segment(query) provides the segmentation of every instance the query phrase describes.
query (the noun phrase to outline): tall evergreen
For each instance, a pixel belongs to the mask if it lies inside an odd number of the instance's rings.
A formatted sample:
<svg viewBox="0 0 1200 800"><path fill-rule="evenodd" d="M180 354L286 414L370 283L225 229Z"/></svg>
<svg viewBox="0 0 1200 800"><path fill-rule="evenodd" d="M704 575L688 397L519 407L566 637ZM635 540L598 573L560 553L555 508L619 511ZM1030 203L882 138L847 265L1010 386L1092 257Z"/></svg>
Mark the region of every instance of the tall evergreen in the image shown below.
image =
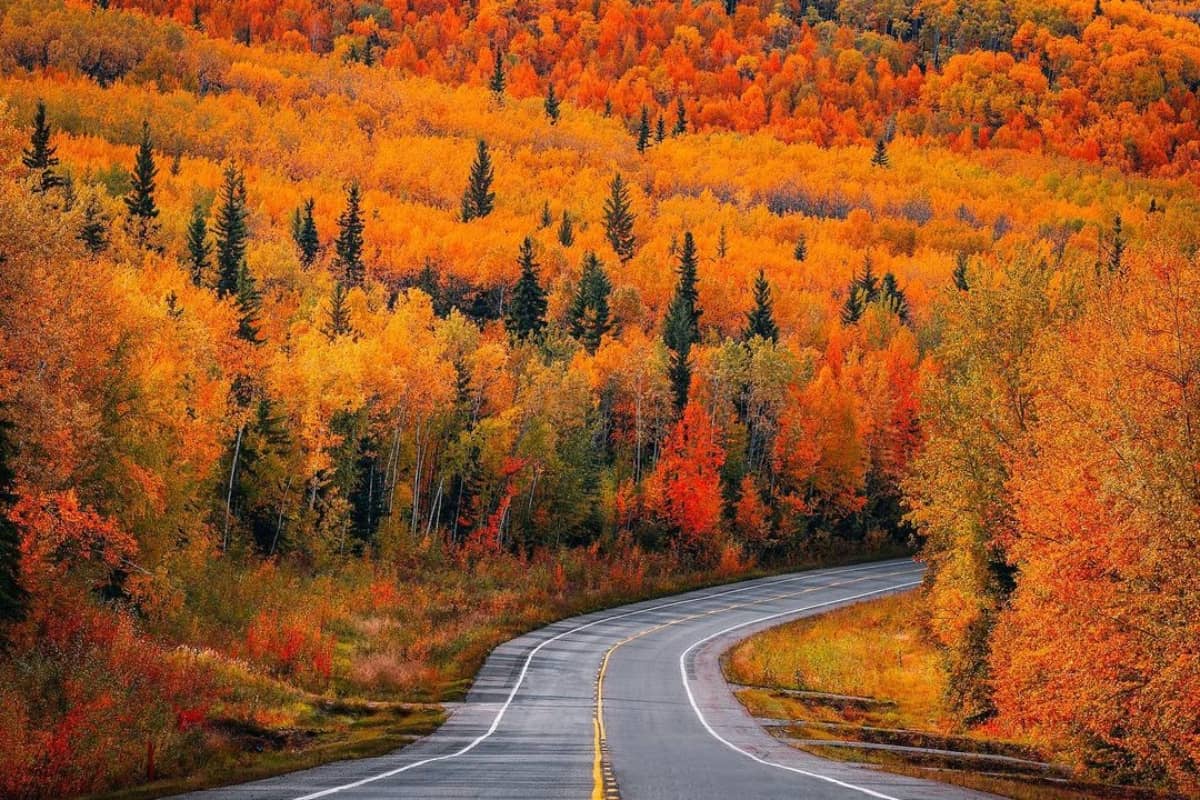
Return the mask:
<svg viewBox="0 0 1200 800"><path fill-rule="evenodd" d="M853 278L848 288L847 297L841 313L842 322L846 325L852 325L857 323L869 304L877 301L880 297L880 287L878 278L874 272L872 259L868 255L864 261L862 272Z"/></svg>
<svg viewBox="0 0 1200 800"><path fill-rule="evenodd" d="M960 291L969 291L968 271L968 257L966 251L959 251L956 257L956 265L952 275L955 288Z"/></svg>
<svg viewBox="0 0 1200 800"><path fill-rule="evenodd" d="M319 234L315 223L314 214L315 200L310 198L304 202L303 209L296 209L293 227L293 238L298 250L301 263L305 268L312 266L318 256L320 247Z"/></svg>
<svg viewBox="0 0 1200 800"><path fill-rule="evenodd" d="M565 208L562 213L561 221L557 233L559 242L564 246L570 247L574 241L574 234L572 221Z"/></svg>
<svg viewBox="0 0 1200 800"><path fill-rule="evenodd" d="M1110 273L1115 274L1123 272L1123 259L1126 246L1126 240L1124 236L1122 218L1118 213L1114 220L1108 252L1107 266Z"/></svg>
<svg viewBox="0 0 1200 800"><path fill-rule="evenodd" d="M607 238L622 263L628 262L634 255L636 242L633 232L635 217L631 209L631 200L629 190L621 175L616 173L610 186L610 196L606 199L604 209L604 221Z"/></svg>
<svg viewBox="0 0 1200 800"><path fill-rule="evenodd" d="M874 152L871 160L871 164L876 167L887 168L890 162L887 150L887 143L885 139L881 138L876 141Z"/></svg>
<svg viewBox="0 0 1200 800"><path fill-rule="evenodd" d="M671 133L676 136L682 135L687 132L687 114L685 105L682 98L678 98L676 105L676 119Z"/></svg>
<svg viewBox="0 0 1200 800"><path fill-rule="evenodd" d="M498 103L503 104L505 88L506 88L506 76L503 62L504 56L502 52L497 48L494 59L493 71L489 80L489 87L495 99Z"/></svg>
<svg viewBox="0 0 1200 800"><path fill-rule="evenodd" d="M539 219L539 228L546 229L553 223L553 217L552 215L549 201L548 200L544 202Z"/></svg>
<svg viewBox="0 0 1200 800"><path fill-rule="evenodd" d="M664 117L660 114L657 119L655 130L655 138L656 142L661 143L666 139L666 130Z"/></svg>
<svg viewBox="0 0 1200 800"><path fill-rule="evenodd" d="M555 125L560 117L560 102L556 95L553 82L548 83L547 92L544 102L544 107L546 115L549 120L551 125Z"/></svg>
<svg viewBox="0 0 1200 800"><path fill-rule="evenodd" d="M754 286L754 298L755 306L753 310L747 314L747 326L744 339L749 340L757 336L772 342L778 341L779 330L773 317L773 303L770 286L765 277L765 272L761 268Z"/></svg>
<svg viewBox="0 0 1200 800"><path fill-rule="evenodd" d="M804 262L807 258L808 251L806 235L802 232L798 237L793 250L793 255L796 261L800 262Z"/></svg>
<svg viewBox="0 0 1200 800"><path fill-rule="evenodd" d="M649 110L644 104L641 109L641 114L637 132L636 146L639 153L644 153L648 147L650 142L651 130L649 119Z"/></svg>
<svg viewBox="0 0 1200 800"><path fill-rule="evenodd" d="M51 144L52 131L46 117L46 106L40 99L37 104L34 120L34 129L32 133L29 148L23 151L22 162L24 166L39 175L38 182L34 190L38 192L45 192L64 184L64 179L55 173L54 168L58 166L59 160L56 155L56 147Z"/></svg>
<svg viewBox="0 0 1200 800"><path fill-rule="evenodd" d="M464 221L488 216L494 208L495 194L491 190L494 177L494 169L491 161L487 144L484 140L478 140L476 158L471 167L467 186L462 203L462 217Z"/></svg>
<svg viewBox="0 0 1200 800"><path fill-rule="evenodd" d="M610 310L608 300L611 290L611 284L604 270L603 265L594 252L588 251L584 256L582 273L580 281L568 312L569 328L572 336L582 344L589 353L595 353L603 336L611 329Z"/></svg>
<svg viewBox="0 0 1200 800"><path fill-rule="evenodd" d="M84 207L83 222L78 236L90 253L96 254L106 249L108 244L108 236L107 219L97 195L92 193Z"/></svg>
<svg viewBox="0 0 1200 800"><path fill-rule="evenodd" d="M337 277L348 287L361 287L365 281L365 266L363 260L364 241L363 236L365 225L362 213L360 188L356 181L348 186L346 193L346 207L337 220L339 232L335 242L336 265L341 274Z"/></svg>
<svg viewBox="0 0 1200 800"><path fill-rule="evenodd" d="M521 274L513 290L505 325L510 334L522 341L539 337L546 324L547 292L539 284L539 266L534 255L532 238L526 237L521 245L518 263L521 268Z"/></svg>
<svg viewBox="0 0 1200 800"><path fill-rule="evenodd" d="M903 290L899 288L897 280L893 273L887 272L883 277L880 288L880 293L882 301L889 310L896 315L906 325L910 320L910 310L906 295Z"/></svg>
<svg viewBox="0 0 1200 800"><path fill-rule="evenodd" d="M238 312L238 326L237 335L243 340L255 345L263 344L259 328L259 320L261 312L261 295L257 288L256 282L244 259L237 273L237 286L235 298Z"/></svg>
<svg viewBox="0 0 1200 800"><path fill-rule="evenodd" d="M699 341L699 318L702 313L699 308L696 270L698 262L693 235L690 231L685 233L680 257L679 278L675 293L668 307L664 327L664 340L671 353L668 372L677 411L682 411L687 402L692 370L690 351L693 344Z"/></svg>
<svg viewBox="0 0 1200 800"><path fill-rule="evenodd" d="M204 210L200 205L195 205L187 230L188 267L192 283L198 287L203 285L207 274L210 268L210 257L212 253L212 246L208 239L207 225Z"/></svg>
<svg viewBox="0 0 1200 800"><path fill-rule="evenodd" d="M248 237L245 179L239 169L231 162L225 167L222 185L219 191L219 204L213 228L216 241L217 294L221 297L236 295L239 291L240 274L244 264Z"/></svg>
<svg viewBox="0 0 1200 800"><path fill-rule="evenodd" d="M331 341L351 333L352 329L350 318L350 310L347 302L348 292L345 285L339 280L335 280L331 295L326 319L321 330Z"/></svg>
<svg viewBox="0 0 1200 800"><path fill-rule="evenodd" d="M738 0L723 0L724 12L729 16L734 16L736 13Z"/></svg>
<svg viewBox="0 0 1200 800"><path fill-rule="evenodd" d="M124 199L127 207L129 227L139 246L144 247L153 247L158 228L156 220L159 213L155 199L157 169L154 159L153 144L149 123L144 121L141 139L137 153L131 179L131 190Z"/></svg>
<svg viewBox="0 0 1200 800"><path fill-rule="evenodd" d="M12 424L3 414L3 410L0 406L0 623L18 621L24 618L27 598L27 594L20 582L20 566L21 550L20 533L15 523L10 520L9 513L17 499L15 493L15 477L12 466L16 455L12 432ZM0 634L0 643L5 638Z"/></svg>

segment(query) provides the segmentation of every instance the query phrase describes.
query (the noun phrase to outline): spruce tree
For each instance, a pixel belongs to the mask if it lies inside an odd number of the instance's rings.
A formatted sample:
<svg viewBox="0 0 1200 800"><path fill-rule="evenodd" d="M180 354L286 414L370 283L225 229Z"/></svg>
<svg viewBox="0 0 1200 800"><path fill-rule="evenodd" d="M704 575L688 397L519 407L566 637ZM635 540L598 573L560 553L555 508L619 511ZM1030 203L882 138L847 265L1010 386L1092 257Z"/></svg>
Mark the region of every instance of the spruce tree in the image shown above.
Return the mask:
<svg viewBox="0 0 1200 800"><path fill-rule="evenodd" d="M696 269L698 261L693 237L690 231L685 233L680 257L679 278L675 293L668 307L664 327L664 340L671 353L668 371L676 408L679 412L686 406L690 384L692 367L690 357L690 351L693 344L699 341L698 323L701 312L698 307L698 298Z"/></svg>
<svg viewBox="0 0 1200 800"><path fill-rule="evenodd" d="M462 217L464 222L488 216L494 208L495 195L491 190L494 174L494 169L490 158L487 143L480 139L477 143L477 153L470 170L468 184L462 202Z"/></svg>
<svg viewBox="0 0 1200 800"><path fill-rule="evenodd" d="M847 298L842 308L840 316L843 325L850 326L857 323L865 311L866 307L862 291L857 285L851 284L848 290Z"/></svg>
<svg viewBox="0 0 1200 800"><path fill-rule="evenodd" d="M594 354L604 334L610 330L611 326L608 298L611 292L611 284L600 261L593 252L589 251L584 255L581 279L568 312L570 334L583 345L588 352Z"/></svg>
<svg viewBox="0 0 1200 800"><path fill-rule="evenodd" d="M610 185L610 196L606 199L604 209L604 221L607 238L621 262L626 263L633 258L636 243L633 231L635 216L632 212L629 189L618 172Z"/></svg>
<svg viewBox="0 0 1200 800"><path fill-rule="evenodd" d="M672 132L673 135L678 136L687 133L687 116L685 104L682 98L678 98L676 105L676 118Z"/></svg>
<svg viewBox="0 0 1200 800"><path fill-rule="evenodd" d="M876 167L885 168L889 167L889 158L887 150L887 144L885 139L881 138L876 141L873 155L871 159L871 164Z"/></svg>
<svg viewBox="0 0 1200 800"><path fill-rule="evenodd" d="M216 241L217 294L220 298L235 295L239 292L239 277L244 263L248 238L246 196L244 177L238 168L231 162L225 167L222 185L219 191L219 204L213 228Z"/></svg>
<svg viewBox="0 0 1200 800"><path fill-rule="evenodd" d="M765 277L765 272L761 268L754 286L754 298L755 306L753 310L747 314L747 326L744 337L748 341L756 336L772 342L778 341L779 331L773 317L773 303L770 286Z"/></svg>
<svg viewBox="0 0 1200 800"><path fill-rule="evenodd" d="M793 254L796 261L801 262L805 261L808 253L806 236L802 232L798 237L794 247Z"/></svg>
<svg viewBox="0 0 1200 800"><path fill-rule="evenodd" d="M556 96L553 82L548 83L547 93L544 102L544 107L546 115L549 120L551 125L555 125L559 119L560 115L560 101Z"/></svg>
<svg viewBox="0 0 1200 800"><path fill-rule="evenodd" d="M532 238L526 237L521 245L518 263L521 268L521 274L513 289L505 324L510 334L522 341L539 337L546 324L547 294L539 283L539 266L535 259Z"/></svg>
<svg viewBox="0 0 1200 800"><path fill-rule="evenodd" d="M263 341L260 334L259 325L259 319L261 311L261 295L258 290L254 277L243 259L237 274L237 287L235 299L238 312L238 324L237 335L242 339L254 345L261 345Z"/></svg>
<svg viewBox="0 0 1200 800"><path fill-rule="evenodd" d="M320 245L319 234L315 223L314 214L315 200L310 198L304 202L303 210L297 209L294 224L293 237L298 250L301 263L305 268L311 267L319 253Z"/></svg>
<svg viewBox="0 0 1200 800"><path fill-rule="evenodd" d="M661 143L666 139L666 130L664 117L660 114L657 119L655 130L655 138L656 142Z"/></svg>
<svg viewBox="0 0 1200 800"><path fill-rule="evenodd" d="M131 188L124 200L127 207L129 229L140 247L153 247L158 228L156 220L159 213L155 200L157 168L154 161L153 144L149 123L145 121L131 179Z"/></svg>
<svg viewBox="0 0 1200 800"><path fill-rule="evenodd" d="M336 266L340 272L339 279L345 283L348 288L361 287L365 281L365 266L363 260L363 235L365 226L361 206L361 193L357 182L352 182L348 187L346 193L346 207L337 220L339 232L335 242Z"/></svg>
<svg viewBox="0 0 1200 800"><path fill-rule="evenodd" d="M489 80L489 88L498 104L503 104L506 85L506 76L503 62L504 56L502 52L497 48L494 59L493 71Z"/></svg>
<svg viewBox="0 0 1200 800"><path fill-rule="evenodd" d="M344 284L339 280L335 279L325 322L320 330L332 341L342 336L349 335L353 331L350 319L350 310L347 302L348 292Z"/></svg>
<svg viewBox="0 0 1200 800"><path fill-rule="evenodd" d="M733 16L736 14L737 6L737 0L723 0L724 9L727 16Z"/></svg>
<svg viewBox="0 0 1200 800"><path fill-rule="evenodd" d="M895 314L906 325L910 320L910 312L907 298L903 290L899 288L897 280L891 272L886 272L882 280L880 290L881 299L888 310Z"/></svg>
<svg viewBox="0 0 1200 800"><path fill-rule="evenodd" d="M56 147L51 144L52 131L46 117L46 107L43 101L38 100L34 120L34 129L32 133L29 148L23 151L22 162L25 167L38 174L38 182L33 190L37 192L44 192L63 185L63 179L55 173L54 168L58 166L59 160L56 155Z"/></svg>
<svg viewBox="0 0 1200 800"><path fill-rule="evenodd" d="M83 221L79 234L79 238L84 244L88 251L94 254L99 253L106 249L108 244L108 236L107 219L97 195L93 193L89 196L88 201L84 208Z"/></svg>
<svg viewBox="0 0 1200 800"><path fill-rule="evenodd" d="M187 230L188 270L193 284L198 287L203 286L207 274L210 268L210 258L212 251L212 246L208 239L207 225L204 210L200 205L195 205Z"/></svg>
<svg viewBox="0 0 1200 800"><path fill-rule="evenodd" d="M15 486L15 477L12 465L15 460L16 450L12 435L12 424L3 413L3 407L0 407L0 622L15 622L24 619L28 594L20 583L21 538L19 528L10 518L9 513L16 503ZM0 635L0 643L5 638Z"/></svg>
<svg viewBox="0 0 1200 800"><path fill-rule="evenodd" d="M549 201L548 200L544 203L539 220L539 228L544 229L550 226L553 222L553 217L552 215Z"/></svg>
<svg viewBox="0 0 1200 800"><path fill-rule="evenodd" d="M1117 214L1114 220L1108 254L1107 268L1111 274L1118 274L1123 272L1123 258L1126 246L1126 240L1123 233L1123 225L1121 216Z"/></svg>
<svg viewBox="0 0 1200 800"><path fill-rule="evenodd" d="M641 109L641 114L637 134L636 145L639 153L644 153L648 147L650 142L651 131L649 119L649 110L644 104Z"/></svg>
<svg viewBox="0 0 1200 800"><path fill-rule="evenodd" d="M956 265L952 275L955 288L960 291L969 291L968 272L968 257L966 251L959 251L956 257Z"/></svg>
<svg viewBox="0 0 1200 800"><path fill-rule="evenodd" d="M568 247L572 245L574 241L574 235L572 221L565 208L562 213L561 221L557 233L559 242L564 246Z"/></svg>
<svg viewBox="0 0 1200 800"><path fill-rule="evenodd" d="M727 238L727 232L726 228L723 224L719 229L717 248L717 252L718 258L723 259L727 256L728 249Z"/></svg>

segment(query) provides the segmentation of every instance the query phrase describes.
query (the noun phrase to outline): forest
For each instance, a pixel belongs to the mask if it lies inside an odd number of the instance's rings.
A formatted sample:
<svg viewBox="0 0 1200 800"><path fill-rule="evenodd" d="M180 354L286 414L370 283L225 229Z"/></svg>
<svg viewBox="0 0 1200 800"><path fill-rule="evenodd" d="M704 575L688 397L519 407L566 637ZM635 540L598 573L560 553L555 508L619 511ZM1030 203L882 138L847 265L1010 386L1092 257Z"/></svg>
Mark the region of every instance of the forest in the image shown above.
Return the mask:
<svg viewBox="0 0 1200 800"><path fill-rule="evenodd" d="M179 0L0 0L0 743L0 797L49 798L100 792L190 773L201 760L239 749L237 730L295 729L313 697L432 702L457 697L489 649L512 635L574 612L759 572L917 551L927 565L923 625L944 656L962 723L1044 743L1085 773L1191 795L1200 791L1200 385L1200 41L1199 10L1184 3L796 0L768 2Z"/></svg>

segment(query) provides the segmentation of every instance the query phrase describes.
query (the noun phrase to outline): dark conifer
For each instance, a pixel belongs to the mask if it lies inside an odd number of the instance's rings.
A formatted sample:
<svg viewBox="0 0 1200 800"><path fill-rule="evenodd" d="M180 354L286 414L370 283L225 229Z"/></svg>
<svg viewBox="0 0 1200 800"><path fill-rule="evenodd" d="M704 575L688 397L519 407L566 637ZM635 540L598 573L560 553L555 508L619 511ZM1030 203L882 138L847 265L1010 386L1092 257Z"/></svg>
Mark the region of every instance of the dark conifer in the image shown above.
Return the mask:
<svg viewBox="0 0 1200 800"><path fill-rule="evenodd" d="M887 168L890 163L887 148L887 142L882 137L876 141L873 155L871 159L871 164L876 167Z"/></svg>
<svg viewBox="0 0 1200 800"><path fill-rule="evenodd" d="M796 261L801 262L805 261L808 253L806 236L802 232L798 237L794 247L793 254Z"/></svg>
<svg viewBox="0 0 1200 800"><path fill-rule="evenodd" d="M773 317L773 303L770 286L765 277L765 272L761 268L754 286L754 297L755 307L747 316L746 341L757 336L772 342L778 341L779 331Z"/></svg>
<svg viewBox="0 0 1200 800"><path fill-rule="evenodd" d="M674 136L684 135L687 131L687 116L685 104L682 98L678 98L676 105L676 118L672 132Z"/></svg>
<svg viewBox="0 0 1200 800"><path fill-rule="evenodd" d="M675 293L668 308L664 325L664 340L671 353L668 373L676 408L679 412L686 406L690 385L692 367L690 357L691 346L699 340L698 320L702 313L698 307L698 297L696 269L698 262L693 236L690 231L685 233L680 257L679 278Z"/></svg>
<svg viewBox="0 0 1200 800"><path fill-rule="evenodd" d="M968 257L966 251L958 251L956 258L956 264L952 275L955 288L960 291L969 291L968 270Z"/></svg>
<svg viewBox="0 0 1200 800"><path fill-rule="evenodd" d="M562 213L561 220L557 233L559 242L564 246L568 247L572 245L574 241L573 225L568 212L564 209Z"/></svg>
<svg viewBox="0 0 1200 800"><path fill-rule="evenodd" d="M639 153L644 153L648 147L650 142L651 130L649 119L649 110L644 104L641 109L641 114L637 132L636 146Z"/></svg>
<svg viewBox="0 0 1200 800"><path fill-rule="evenodd" d="M298 250L301 263L306 268L312 266L319 254L320 246L319 234L315 223L314 214L315 201L310 197L304 204L303 209L296 210L293 226L293 237Z"/></svg>
<svg viewBox="0 0 1200 800"><path fill-rule="evenodd" d="M357 182L352 182L348 187L346 193L346 207L338 219L339 232L335 242L336 266L340 273L338 279L344 282L348 288L364 286L365 278L365 267L363 259L363 235L365 226L361 206L361 193Z"/></svg>
<svg viewBox="0 0 1200 800"><path fill-rule="evenodd" d="M539 228L545 229L553 223L553 217L552 215L549 201L548 200L544 203L539 220Z"/></svg>
<svg viewBox="0 0 1200 800"><path fill-rule="evenodd" d="M655 138L656 142L660 143L664 141L666 137L666 129L664 117L660 114L657 119L655 130Z"/></svg>
<svg viewBox="0 0 1200 800"><path fill-rule="evenodd" d="M604 209L604 221L607 238L622 263L628 262L634 255L636 242L633 232L635 216L632 212L629 189L618 172L610 185L610 196L606 199Z"/></svg>
<svg viewBox="0 0 1200 800"><path fill-rule="evenodd" d="M604 334L610 330L611 326L608 298L611 292L611 284L600 261L594 253L590 251L584 255L581 279L568 312L569 327L572 336L582 344L589 353L595 353Z"/></svg>
<svg viewBox="0 0 1200 800"><path fill-rule="evenodd" d="M245 179L238 168L231 162L225 168L222 185L219 191L219 204L213 228L216 241L217 293L221 298L238 294L240 276L244 263L248 238Z"/></svg>
<svg viewBox="0 0 1200 800"><path fill-rule="evenodd" d="M353 332L350 319L350 311L347 301L348 293L344 284L339 280L335 279L327 313L327 317L321 330L331 341Z"/></svg>
<svg viewBox="0 0 1200 800"><path fill-rule="evenodd" d="M880 290L881 300L889 311L895 314L906 325L910 320L910 313L907 298L903 290L899 288L897 280L891 272L886 272L882 280Z"/></svg>
<svg viewBox="0 0 1200 800"><path fill-rule="evenodd" d="M1123 259L1126 246L1126 240L1124 236L1122 219L1119 214L1115 216L1108 251L1107 267L1110 274L1118 274L1123 272L1124 268Z"/></svg>
<svg viewBox="0 0 1200 800"><path fill-rule="evenodd" d="M258 290L255 279L243 259L238 272L237 288L235 297L238 313L238 328L237 333L240 338L254 345L259 345L263 343L259 328L259 319L261 311L261 295Z"/></svg>
<svg viewBox="0 0 1200 800"><path fill-rule="evenodd" d="M154 248L158 226L156 219L159 213L155 199L157 169L154 159L152 138L149 123L144 121L141 139L131 179L131 189L125 198L128 214L129 227L139 246Z"/></svg>
<svg viewBox="0 0 1200 800"><path fill-rule="evenodd" d="M494 208L495 195L491 190L494 174L494 170L490 157L487 144L484 140L478 140L476 157L471 167L467 188L462 203L462 216L464 221L488 216Z"/></svg>
<svg viewBox="0 0 1200 800"><path fill-rule="evenodd" d="M98 197L94 193L89 196L87 204L84 206L83 223L78 236L90 253L96 254L105 250L108 244L108 236L107 219Z"/></svg>
<svg viewBox="0 0 1200 800"><path fill-rule="evenodd" d="M506 85L506 76L504 68L504 54L497 48L494 58L493 70L489 80L489 88L498 104L503 104Z"/></svg>
<svg viewBox="0 0 1200 800"><path fill-rule="evenodd" d="M63 179L54 172L60 161L56 155L56 147L51 144L52 131L46 117L46 106L40 99L37 104L34 120L34 129L31 135L30 146L22 153L22 164L38 175L38 182L33 189L38 192L46 192L63 184Z"/></svg>
<svg viewBox="0 0 1200 800"><path fill-rule="evenodd" d="M10 512L17 500L15 492L15 477L12 465L16 457L16 449L12 434L12 424L4 413L4 409L0 406L0 622L6 623L19 621L24 618L28 596L20 581L21 538L19 529L10 517ZM0 633L0 643L6 638Z"/></svg>
<svg viewBox="0 0 1200 800"><path fill-rule="evenodd" d="M521 268L521 274L513 290L505 323L510 334L522 341L539 337L546 324L547 294L539 282L539 266L535 258L532 239L526 236L521 246L518 262Z"/></svg>
<svg viewBox="0 0 1200 800"><path fill-rule="evenodd" d="M210 268L210 258L212 251L212 246L208 239L207 224L203 208L197 204L194 208L187 232L188 269L193 284L198 287L203 285Z"/></svg>
<svg viewBox="0 0 1200 800"><path fill-rule="evenodd" d="M548 83L547 92L544 102L544 107L546 115L549 120L551 125L555 125L560 117L560 102L556 95L553 82Z"/></svg>

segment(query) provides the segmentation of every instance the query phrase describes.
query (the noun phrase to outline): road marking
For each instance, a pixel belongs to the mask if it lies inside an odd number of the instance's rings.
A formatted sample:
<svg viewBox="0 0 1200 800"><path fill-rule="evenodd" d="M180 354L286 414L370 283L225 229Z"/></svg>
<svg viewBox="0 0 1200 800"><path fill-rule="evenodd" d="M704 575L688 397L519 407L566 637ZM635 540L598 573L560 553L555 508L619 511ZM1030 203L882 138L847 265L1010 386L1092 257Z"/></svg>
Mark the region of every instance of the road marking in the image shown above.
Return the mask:
<svg viewBox="0 0 1200 800"><path fill-rule="evenodd" d="M416 762L355 781L301 796L294 800L313 800L389 778L422 766L459 757L469 752L494 734L524 681L534 657L546 646L567 636L605 623L684 604L693 603L813 577L839 575L892 565L888 564L874 564L865 566L827 570L815 570L779 580L756 582L752 585L697 597L678 600L646 608L606 616L561 632L539 643L527 655L519 675L510 692L486 731L456 751L423 759Z"/></svg>
<svg viewBox="0 0 1200 800"><path fill-rule="evenodd" d="M865 794L880 800L901 800L892 796L863 787L848 783L829 776L774 762L755 755L738 747L717 733L705 718L696 701L688 681L685 664L687 656L698 647L716 638L741 628L786 616L816 609L849 602L920 585L920 580L896 586L777 613L734 625L703 638L689 646L681 655L679 661L681 679L693 710L708 733L730 749L764 765L775 767L816 779Z"/></svg>

